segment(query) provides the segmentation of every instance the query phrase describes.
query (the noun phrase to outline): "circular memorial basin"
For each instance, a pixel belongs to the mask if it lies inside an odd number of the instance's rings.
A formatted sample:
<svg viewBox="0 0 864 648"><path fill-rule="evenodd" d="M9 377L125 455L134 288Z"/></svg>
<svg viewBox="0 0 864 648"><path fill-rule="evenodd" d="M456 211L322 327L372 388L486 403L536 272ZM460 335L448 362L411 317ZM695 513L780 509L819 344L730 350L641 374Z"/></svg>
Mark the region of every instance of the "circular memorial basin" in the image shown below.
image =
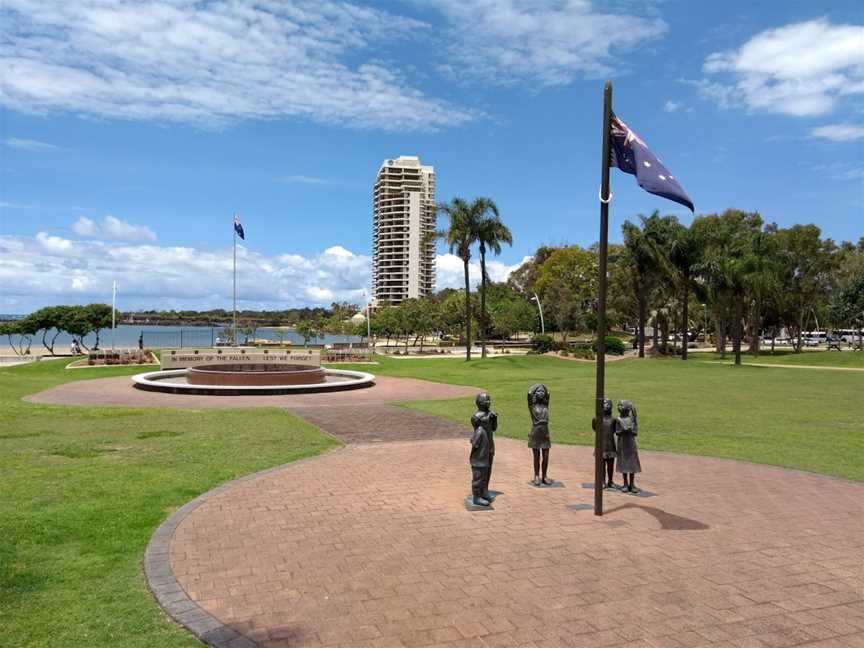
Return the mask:
<svg viewBox="0 0 864 648"><path fill-rule="evenodd" d="M326 369L301 365L278 365L259 363L231 364L207 365L188 368L186 372L186 382L191 385L211 385L240 387L245 386L276 386L321 384L327 382Z"/></svg>
<svg viewBox="0 0 864 648"><path fill-rule="evenodd" d="M204 366L185 369L173 369L148 372L132 376L133 385L139 389L172 393L218 395L271 395L328 391L336 391L370 387L374 385L375 376L369 373L339 369L328 369L297 365L295 369L285 369L290 365L260 365L262 369L240 370L236 368L251 366L246 364Z"/></svg>

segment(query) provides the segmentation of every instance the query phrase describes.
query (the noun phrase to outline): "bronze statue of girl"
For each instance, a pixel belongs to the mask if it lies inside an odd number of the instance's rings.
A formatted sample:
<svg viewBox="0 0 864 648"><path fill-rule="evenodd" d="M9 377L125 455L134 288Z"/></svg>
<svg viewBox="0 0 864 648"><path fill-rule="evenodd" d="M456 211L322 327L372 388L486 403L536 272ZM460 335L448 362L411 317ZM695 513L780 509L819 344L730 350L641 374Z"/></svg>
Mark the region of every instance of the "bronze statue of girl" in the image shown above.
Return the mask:
<svg viewBox="0 0 864 648"><path fill-rule="evenodd" d="M544 384L533 384L528 391L528 406L532 424L528 439L528 447L532 449L533 457L534 477L532 481L533 486L549 485L553 483L548 477L549 452L551 447L549 431L549 410L550 392ZM541 453L542 455L542 479L541 476Z"/></svg>
<svg viewBox="0 0 864 648"><path fill-rule="evenodd" d="M629 400L619 400L617 406L619 415L615 422L615 433L618 437L617 458L617 471L623 474L624 484L622 489L635 494L639 492L634 483L635 474L641 472L641 464L639 458L636 438L638 431L636 406Z"/></svg>

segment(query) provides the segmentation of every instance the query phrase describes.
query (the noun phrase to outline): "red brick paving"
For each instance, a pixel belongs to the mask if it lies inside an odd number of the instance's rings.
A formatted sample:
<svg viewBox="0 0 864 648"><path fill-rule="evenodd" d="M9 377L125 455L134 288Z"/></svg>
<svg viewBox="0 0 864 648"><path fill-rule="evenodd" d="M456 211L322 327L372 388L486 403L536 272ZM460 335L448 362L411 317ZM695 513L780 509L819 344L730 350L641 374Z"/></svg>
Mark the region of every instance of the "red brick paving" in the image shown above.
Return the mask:
<svg viewBox="0 0 864 648"><path fill-rule="evenodd" d="M479 388L445 384L415 379L377 376L372 387L348 391L281 395L221 396L211 395L177 394L147 391L134 388L129 377L116 377L74 381L28 396L25 400L38 403L65 405L97 405L143 407L210 408L258 407L285 407L293 410L308 407L379 404L385 402L442 399L447 399L475 395Z"/></svg>
<svg viewBox="0 0 864 648"><path fill-rule="evenodd" d="M537 489L530 486L531 456L524 443L500 438L491 488L502 492L490 512L468 513L462 505L470 486L465 439L441 440L353 446L320 458L279 468L214 493L180 522L170 543L170 567L187 595L209 614L263 647L366 648L426 646L556 648L572 646L600 647L626 644L640 648L738 647L769 648L802 645L818 648L864 648L864 485L811 474L737 462L644 452L641 486L657 496L640 498L619 494L607 495L607 514L599 519L583 507L592 501L589 448L554 446L549 474L565 483L565 488Z"/></svg>

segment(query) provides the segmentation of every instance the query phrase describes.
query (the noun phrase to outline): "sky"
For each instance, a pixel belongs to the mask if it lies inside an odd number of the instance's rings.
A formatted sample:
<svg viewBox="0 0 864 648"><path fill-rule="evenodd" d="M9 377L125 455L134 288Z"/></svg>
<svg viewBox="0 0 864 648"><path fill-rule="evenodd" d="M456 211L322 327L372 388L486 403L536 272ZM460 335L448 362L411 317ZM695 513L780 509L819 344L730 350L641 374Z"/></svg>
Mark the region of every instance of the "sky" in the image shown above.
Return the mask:
<svg viewBox="0 0 864 648"><path fill-rule="evenodd" d="M232 289L232 213L236 210L247 234L237 251L240 308L283 308L343 301L363 303L371 281L372 182L383 159L413 154L436 168L437 200L486 196L494 199L515 240L489 266L493 279L502 280L541 244L590 244L597 240L602 93L604 79L613 81L613 109L673 172L703 215L732 207L755 212L782 226L813 222L837 242L864 237L864 10L858 1L690 2L683 0L395 0L375 3L323 0L240 2L173 0L3 0L0 11L0 313L25 313L47 304L110 301L112 282L118 281L118 309L230 309ZM620 242L620 224L656 209L690 223L690 210L639 190L634 178L613 169L610 238ZM462 262L439 247L437 287L460 286Z"/></svg>

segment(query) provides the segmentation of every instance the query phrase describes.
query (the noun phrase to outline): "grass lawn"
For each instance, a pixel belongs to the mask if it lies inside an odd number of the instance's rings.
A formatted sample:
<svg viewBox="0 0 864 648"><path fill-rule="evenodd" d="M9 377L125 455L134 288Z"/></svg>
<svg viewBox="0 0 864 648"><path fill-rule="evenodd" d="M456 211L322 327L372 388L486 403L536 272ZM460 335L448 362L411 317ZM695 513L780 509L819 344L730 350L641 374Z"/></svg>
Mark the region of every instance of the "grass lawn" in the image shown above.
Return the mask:
<svg viewBox="0 0 864 648"><path fill-rule="evenodd" d="M337 444L309 424L278 409L236 410L173 410L44 406L21 402L21 397L66 381L138 373L135 367L65 371L66 359L0 369L0 641L0 645L20 647L157 647L201 646L191 635L168 620L149 593L141 571L142 554L154 530L172 510L219 483L264 468L325 451Z"/></svg>
<svg viewBox="0 0 864 648"><path fill-rule="evenodd" d="M803 351L797 354L788 349L777 349L773 355L769 351L763 350L757 358L742 352L742 363L752 363L771 364L791 366L823 366L859 368L864 369L864 352L852 351ZM710 360L720 361L720 355L716 353L701 353L691 354L693 359ZM734 355L730 351L726 356L725 362L734 362Z"/></svg>
<svg viewBox="0 0 864 648"><path fill-rule="evenodd" d="M640 448L738 459L812 471L864 481L864 427L858 406L864 393L864 373L806 370L786 371L762 367L739 367L676 359L637 359L607 363L607 395L614 399L631 399L636 403L640 418ZM551 391L551 431L553 442L590 445L594 442L590 424L593 415L594 365L549 357L517 356L467 362L455 359L404 360L382 357L374 373L418 378L481 387L489 391L499 418L499 434L526 440L530 424L526 401L527 389L534 382L545 382ZM467 424L475 406L471 397L452 401L411 402L406 406Z"/></svg>
<svg viewBox="0 0 864 648"><path fill-rule="evenodd" d="M222 481L333 448L335 442L301 420L277 409L187 410L40 406L20 401L21 397L66 381L136 373L135 367L67 371L62 359L0 370L0 645L22 647L82 646L167 647L201 645L165 618L148 591L139 566L151 534L172 510ZM808 470L860 480L864 479L864 427L858 411L864 380L862 373L777 369L669 359L620 361L608 364L608 395L635 400L641 417L641 448L735 458ZM525 394L531 383L544 381L552 391L552 436L555 443L590 444L595 366L550 357L514 356L467 363L458 359L397 360L383 356L372 372L475 386L489 390L500 417L500 434L525 439L529 425ZM405 404L465 424L474 410L473 398ZM847 354L806 354L808 363L821 356L833 362Z"/></svg>

